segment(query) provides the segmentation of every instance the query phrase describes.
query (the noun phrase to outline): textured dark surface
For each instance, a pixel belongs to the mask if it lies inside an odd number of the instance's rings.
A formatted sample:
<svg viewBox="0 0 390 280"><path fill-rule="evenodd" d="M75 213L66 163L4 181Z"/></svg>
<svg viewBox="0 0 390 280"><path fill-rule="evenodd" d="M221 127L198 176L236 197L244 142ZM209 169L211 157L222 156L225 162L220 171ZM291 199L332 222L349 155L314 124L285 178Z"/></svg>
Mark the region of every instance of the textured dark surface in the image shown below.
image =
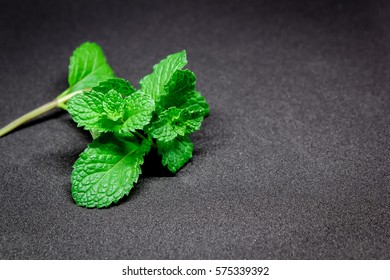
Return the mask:
<svg viewBox="0 0 390 280"><path fill-rule="evenodd" d="M198 88L211 104L211 115L193 138L196 147L193 159L174 177L167 176L163 169L149 164L132 194L116 206L104 210L77 208L70 196L70 175L74 161L90 140L88 134L77 128L68 115L57 111L5 137L0 139L0 259L182 259L197 258L228 259L232 258L265 259L390 259L390 6L385 1L126 1L18 1L1 1L0 18L0 126L4 125L22 114L51 99L66 88L68 58L76 46L88 40L101 44L110 63L118 76L129 79L134 85L151 70L151 66L170 53L184 49L188 51L189 67L198 75Z"/></svg>

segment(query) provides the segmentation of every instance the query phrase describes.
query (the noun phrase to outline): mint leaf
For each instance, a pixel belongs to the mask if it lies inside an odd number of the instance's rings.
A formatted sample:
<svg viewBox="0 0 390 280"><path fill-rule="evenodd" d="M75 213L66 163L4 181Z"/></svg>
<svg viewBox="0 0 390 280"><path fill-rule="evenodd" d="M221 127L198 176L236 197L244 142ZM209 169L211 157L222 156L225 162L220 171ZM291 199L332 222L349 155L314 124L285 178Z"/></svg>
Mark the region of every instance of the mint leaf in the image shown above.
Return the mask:
<svg viewBox="0 0 390 280"><path fill-rule="evenodd" d="M150 96L145 94L141 92L137 92L124 99L124 117L123 117L125 121L121 127L120 132L132 132L137 129L141 129L148 124L152 116L152 112L153 112L155 108L155 104L153 100Z"/></svg>
<svg viewBox="0 0 390 280"><path fill-rule="evenodd" d="M113 131L119 129L120 123L109 118L114 117L109 115L105 110L103 105L104 101L107 105L108 100L105 94L93 90L90 92L84 92L73 97L69 100L68 105L68 111L71 115L73 119L77 124L78 128L84 126L84 129L88 130L92 130L96 133L97 132L104 132Z"/></svg>
<svg viewBox="0 0 390 280"><path fill-rule="evenodd" d="M150 143L147 141L140 142L135 138L125 141L121 141L115 138L111 134L95 139L81 155L74 165L71 179L72 183L72 196L78 206L93 207L107 207L114 202L115 203L125 195L127 196L141 173L140 167L143 163L143 156L150 150Z"/></svg>
<svg viewBox="0 0 390 280"><path fill-rule="evenodd" d="M181 69L187 64L186 53L184 50L182 51L168 56L153 67L153 72L143 78L140 82L140 84L142 91L149 95L157 102L159 98L163 93L164 87L168 82L176 70Z"/></svg>
<svg viewBox="0 0 390 280"><path fill-rule="evenodd" d="M113 71L107 62L102 49L98 45L94 43L86 42L77 48L74 52L70 59L68 82L69 82L69 87L68 92L80 90L93 87L103 80L114 77Z"/></svg>
<svg viewBox="0 0 390 280"><path fill-rule="evenodd" d="M184 104L179 107L181 108L185 108L189 111L192 112L196 112L203 116L204 117L208 116L210 113L210 109L208 104L205 98L200 93L196 91L192 91L188 98Z"/></svg>
<svg viewBox="0 0 390 280"><path fill-rule="evenodd" d="M95 129L96 125L99 121L100 117L104 111L103 106L104 94L93 90L90 93L84 92L73 97L68 101L68 111L71 115L74 121L77 123L78 127L85 126L85 129L90 130Z"/></svg>
<svg viewBox="0 0 390 280"><path fill-rule="evenodd" d="M185 70L176 70L168 82L164 87L164 91L159 101L159 109L167 109L171 107L179 107L185 104L187 100L191 94L195 89L195 85L196 79L194 73L187 69Z"/></svg>
<svg viewBox="0 0 390 280"><path fill-rule="evenodd" d="M170 141L177 137L178 135L183 136L186 134L192 133L200 128L203 116L197 112L193 113L185 109L180 109L175 107L171 107L159 115L158 120L154 122L148 127L148 131L152 137L165 142Z"/></svg>
<svg viewBox="0 0 390 280"><path fill-rule="evenodd" d="M106 117L111 120L116 122L122 118L124 113L124 104L123 100L122 95L113 89L106 94L104 96L102 104L102 110L103 108L102 116Z"/></svg>
<svg viewBox="0 0 390 280"><path fill-rule="evenodd" d="M195 91L196 79L195 74L187 69L185 70L176 70L167 84L164 88L164 95L162 95L158 104L159 113L160 112L165 109L172 107L176 107L182 109L186 109L193 113L199 113L203 116L207 116L209 113L209 107L205 99L199 92Z"/></svg>
<svg viewBox="0 0 390 280"><path fill-rule="evenodd" d="M203 111L194 111L192 112L187 109L183 109L180 115L180 116L179 120L175 123L179 123L185 126L186 130L185 133L188 134L192 133L200 129L202 121L203 121Z"/></svg>
<svg viewBox="0 0 390 280"><path fill-rule="evenodd" d="M157 140L158 152L162 157L162 164L167 167L171 172L176 173L188 160L192 158L192 154L194 146L190 139L188 135L182 137L180 136L168 142L158 141Z"/></svg>
<svg viewBox="0 0 390 280"><path fill-rule="evenodd" d="M180 119L180 115L182 110L173 107L161 113L157 121L151 124L151 126L147 129L151 136L161 141L171 141L179 135L185 136L185 127L176 122Z"/></svg>
<svg viewBox="0 0 390 280"><path fill-rule="evenodd" d="M113 78L100 82L96 87L95 85L92 89L98 92L104 93L104 94L108 93L112 89L121 94L124 96L128 96L135 92L136 91L134 87L127 81L121 78Z"/></svg>

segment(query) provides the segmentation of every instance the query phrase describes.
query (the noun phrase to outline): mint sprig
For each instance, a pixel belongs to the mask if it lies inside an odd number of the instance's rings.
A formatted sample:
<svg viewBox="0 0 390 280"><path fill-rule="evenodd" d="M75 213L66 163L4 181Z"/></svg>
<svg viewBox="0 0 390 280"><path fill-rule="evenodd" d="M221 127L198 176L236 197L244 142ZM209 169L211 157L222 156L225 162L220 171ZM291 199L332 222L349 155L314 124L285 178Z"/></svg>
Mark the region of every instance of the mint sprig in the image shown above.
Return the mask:
<svg viewBox="0 0 390 280"><path fill-rule="evenodd" d="M157 149L163 163L174 174L191 159L194 146L190 139L190 134L200 129L203 118L209 115L209 106L205 99L196 89L196 78L194 73L187 69L182 70L187 63L186 52L182 51L168 56L153 67L153 72L140 80L140 89L136 90L128 81L115 77L100 47L94 43L85 43L75 50L70 60L69 73L69 87L53 101L23 116L1 130L0 137L21 124L56 107L62 108L68 111L78 126L90 131L94 140L79 157L75 163L71 178L72 186L72 196L77 205L88 207L107 207L117 202L124 196L128 194L138 180L145 157L152 149Z"/></svg>

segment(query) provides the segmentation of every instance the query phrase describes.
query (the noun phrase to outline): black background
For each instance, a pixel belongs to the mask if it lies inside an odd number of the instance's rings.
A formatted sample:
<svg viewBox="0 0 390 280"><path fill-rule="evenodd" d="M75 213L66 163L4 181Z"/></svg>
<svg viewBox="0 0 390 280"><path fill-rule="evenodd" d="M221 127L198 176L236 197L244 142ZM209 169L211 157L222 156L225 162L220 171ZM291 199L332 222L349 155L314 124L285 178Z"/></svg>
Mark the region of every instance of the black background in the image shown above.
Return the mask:
<svg viewBox="0 0 390 280"><path fill-rule="evenodd" d="M390 257L390 78L390 8L386 1L71 1L13 1L1 1L0 18L0 126L4 125L30 110L52 99L67 87L68 61L73 49L85 41L93 41L100 44L117 75L138 86L138 80L151 71L151 67L168 54L187 49L189 66L198 76L197 86L211 104L211 115L192 139L196 146L193 159L175 176L171 176L149 158L143 175L129 197L109 209L85 209L75 205L70 194L70 175L73 163L91 139L85 131L77 129L67 113L58 110L0 139L0 258L5 259L244 259L381 259Z"/></svg>

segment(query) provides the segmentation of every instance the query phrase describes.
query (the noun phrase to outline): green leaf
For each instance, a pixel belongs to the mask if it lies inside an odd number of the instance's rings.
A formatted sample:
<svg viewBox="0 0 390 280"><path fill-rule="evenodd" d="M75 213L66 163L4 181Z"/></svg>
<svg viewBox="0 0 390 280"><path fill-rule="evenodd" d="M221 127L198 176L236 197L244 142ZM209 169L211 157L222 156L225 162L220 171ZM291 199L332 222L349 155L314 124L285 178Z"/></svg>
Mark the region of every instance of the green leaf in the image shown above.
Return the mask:
<svg viewBox="0 0 390 280"><path fill-rule="evenodd" d="M123 117L124 111L124 104L123 100L122 95L114 90L110 90L107 94L104 95L102 106L103 110L102 116L106 116L109 119L116 122L117 121Z"/></svg>
<svg viewBox="0 0 390 280"><path fill-rule="evenodd" d="M155 104L153 99L148 95L147 95L139 91L124 99L124 117L123 117L125 121L122 126L120 130L122 132L132 132L137 129L141 129L148 124L152 116L152 114L155 108Z"/></svg>
<svg viewBox="0 0 390 280"><path fill-rule="evenodd" d="M188 135L182 137L180 136L168 142L158 141L157 140L158 152L162 157L162 164L167 167L171 172L176 173L188 160L192 158L192 154L194 146L190 139Z"/></svg>
<svg viewBox="0 0 390 280"><path fill-rule="evenodd" d="M177 137L178 133L184 136L185 132L185 128L178 125L176 125L176 120L179 120L180 116L181 110L173 107L167 110L160 114L157 121L151 124L151 125L148 129L149 133L155 138L161 141L170 141ZM183 129L184 128L184 132Z"/></svg>
<svg viewBox="0 0 390 280"><path fill-rule="evenodd" d="M112 90L112 89L121 94L124 96L128 96L135 92L136 91L134 87L130 85L131 84L127 81L121 78L112 78L114 79L109 79L101 82L96 86L92 88L94 90L105 94Z"/></svg>
<svg viewBox="0 0 390 280"><path fill-rule="evenodd" d="M100 82L114 77L113 71L107 62L103 52L100 46L95 43L86 42L77 48L74 52L70 59L68 82L69 82L69 87L68 92L70 92L83 89L90 88L96 85Z"/></svg>
<svg viewBox="0 0 390 280"><path fill-rule="evenodd" d="M99 121L100 117L104 111L103 106L104 94L93 90L90 92L84 92L73 97L68 101L68 111L71 115L73 119L78 125L78 127L83 126L88 130L94 130L96 125Z"/></svg>
<svg viewBox="0 0 390 280"><path fill-rule="evenodd" d="M147 140L140 143L135 138L131 141L121 141L115 138L111 135L106 135L94 140L80 156L74 165L71 179L72 183L72 196L78 206L93 207L108 207L110 204L118 202L124 195L128 195L133 186L137 181L141 171L140 167L143 163L143 156L150 150L150 144Z"/></svg>
<svg viewBox="0 0 390 280"><path fill-rule="evenodd" d="M159 101L159 105L161 109L167 109L171 107L179 107L186 103L187 100L191 94L191 92L195 90L195 86L196 78L193 72L187 69L185 70L176 70L169 81L164 87L164 92Z"/></svg>
<svg viewBox="0 0 390 280"><path fill-rule="evenodd" d="M159 98L163 93L164 87L168 82L176 70L181 69L187 64L186 53L184 49L183 51L170 55L163 60L159 64L154 65L152 73L144 77L140 82L140 84L142 91L149 95L157 102Z"/></svg>
<svg viewBox="0 0 390 280"><path fill-rule="evenodd" d="M179 123L185 126L185 133L188 134L192 133L200 129L202 121L203 121L203 111L196 111L192 112L187 109L183 109L180 115L179 121L176 122Z"/></svg>
<svg viewBox="0 0 390 280"><path fill-rule="evenodd" d="M170 141L177 137L178 135L183 136L186 134L192 133L200 128L203 117L198 113L193 113L185 109L179 109L174 107L173 106L159 115L158 120L154 122L149 126L148 131L152 137L165 142Z"/></svg>
<svg viewBox="0 0 390 280"><path fill-rule="evenodd" d="M187 69L185 70L176 70L172 76L168 83L164 88L164 95L162 95L158 105L159 112L165 109L172 107L176 107L182 109L186 109L193 113L198 113L203 116L207 116L209 113L209 107L205 99L199 92L195 91L196 79L195 74Z"/></svg>
<svg viewBox="0 0 390 280"><path fill-rule="evenodd" d="M210 109L208 104L205 98L200 93L196 91L192 91L188 99L187 100L180 108L185 108L189 111L198 113L204 117L208 116L210 113Z"/></svg>
<svg viewBox="0 0 390 280"><path fill-rule="evenodd" d="M93 90L90 92L84 92L73 97L68 101L68 111L71 115L73 119L77 124L78 128L84 126L84 129L88 130L92 130L95 132L104 132L113 131L119 129L120 123L112 120L107 116L107 112L105 111L103 106L104 102L107 103L107 97L102 93Z"/></svg>

